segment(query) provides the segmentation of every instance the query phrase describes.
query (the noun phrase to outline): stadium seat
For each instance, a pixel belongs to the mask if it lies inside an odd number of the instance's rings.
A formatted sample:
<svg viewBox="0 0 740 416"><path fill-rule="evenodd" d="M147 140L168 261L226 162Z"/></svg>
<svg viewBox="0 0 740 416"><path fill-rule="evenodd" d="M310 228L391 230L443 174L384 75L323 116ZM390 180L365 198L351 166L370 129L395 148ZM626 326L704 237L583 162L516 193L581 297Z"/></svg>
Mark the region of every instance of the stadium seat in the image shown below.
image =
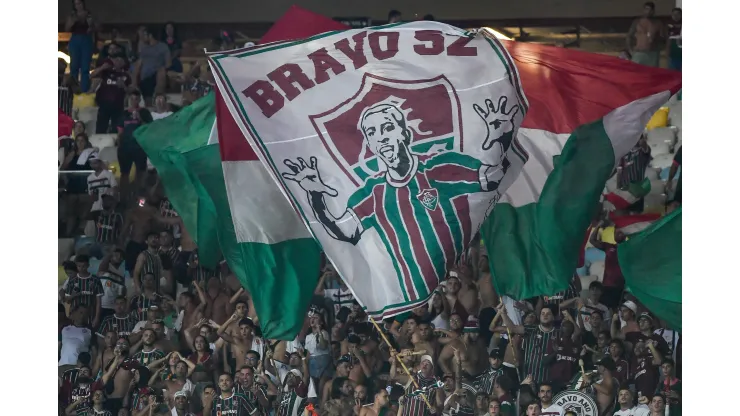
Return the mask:
<svg viewBox="0 0 740 416"><path fill-rule="evenodd" d="M589 292L588 288L591 283L595 281L601 281L601 280L598 276L592 275L583 275L585 276L580 276L580 278L582 290L580 294L580 297L584 299L588 297Z"/></svg>
<svg viewBox="0 0 740 416"><path fill-rule="evenodd" d="M78 109L77 113L76 120L81 120L87 124L89 121L95 122L97 118L98 107L83 107Z"/></svg>
<svg viewBox="0 0 740 416"><path fill-rule="evenodd" d="M647 140L649 145L658 144L667 144L672 147L676 143L677 137L677 127L662 127L651 130L647 133Z"/></svg>
<svg viewBox="0 0 740 416"><path fill-rule="evenodd" d="M90 142L93 147L97 147L99 149L104 149L110 147L115 147L116 134L91 134L89 136Z"/></svg>

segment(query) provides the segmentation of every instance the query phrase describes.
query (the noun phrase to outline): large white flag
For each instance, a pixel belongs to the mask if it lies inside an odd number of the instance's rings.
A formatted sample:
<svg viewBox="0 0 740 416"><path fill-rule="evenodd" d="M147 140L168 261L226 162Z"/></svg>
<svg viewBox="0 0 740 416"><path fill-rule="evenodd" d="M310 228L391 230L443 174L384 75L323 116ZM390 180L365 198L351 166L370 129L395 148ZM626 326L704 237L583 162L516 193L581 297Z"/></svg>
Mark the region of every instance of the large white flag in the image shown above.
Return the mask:
<svg viewBox="0 0 740 416"><path fill-rule="evenodd" d="M439 23L426 21L339 32L331 32L294 42L286 42L254 50L210 55L211 64L229 109L259 156L368 313L376 317L394 315L411 309L425 302L467 248L470 240L503 192L513 182L527 158L515 135L528 107L516 69L506 49L497 40ZM269 211L270 201L265 201L264 209Z"/></svg>

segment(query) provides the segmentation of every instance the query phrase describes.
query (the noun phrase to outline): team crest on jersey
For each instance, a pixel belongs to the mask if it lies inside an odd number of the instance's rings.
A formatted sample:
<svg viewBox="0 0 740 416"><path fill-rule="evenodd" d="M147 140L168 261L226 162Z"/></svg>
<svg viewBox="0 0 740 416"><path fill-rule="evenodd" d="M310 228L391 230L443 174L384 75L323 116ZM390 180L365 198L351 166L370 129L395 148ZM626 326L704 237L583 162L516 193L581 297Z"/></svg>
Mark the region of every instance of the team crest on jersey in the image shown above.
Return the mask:
<svg viewBox="0 0 740 416"><path fill-rule="evenodd" d="M437 208L438 198L438 193L436 189L426 189L417 195L417 197L423 206L429 210L434 210Z"/></svg>
<svg viewBox="0 0 740 416"><path fill-rule="evenodd" d="M572 411L578 416L598 416L598 408L594 399L590 396L582 392L574 390L567 390L560 393L553 398L553 403L561 407L566 411Z"/></svg>

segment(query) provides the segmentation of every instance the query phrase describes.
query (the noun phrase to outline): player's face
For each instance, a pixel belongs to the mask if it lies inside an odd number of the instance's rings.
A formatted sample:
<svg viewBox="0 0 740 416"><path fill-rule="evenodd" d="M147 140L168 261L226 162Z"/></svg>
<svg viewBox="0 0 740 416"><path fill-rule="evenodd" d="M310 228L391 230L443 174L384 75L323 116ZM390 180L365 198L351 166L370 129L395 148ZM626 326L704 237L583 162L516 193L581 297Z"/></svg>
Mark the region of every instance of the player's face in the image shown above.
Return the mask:
<svg viewBox="0 0 740 416"><path fill-rule="evenodd" d="M245 324L239 326L240 334L243 337L247 337L251 336L252 330L252 329L249 325Z"/></svg>
<svg viewBox="0 0 740 416"><path fill-rule="evenodd" d="M337 366L337 375L341 377L347 377L350 371L351 366L348 362L344 361Z"/></svg>
<svg viewBox="0 0 740 416"><path fill-rule="evenodd" d="M341 393L345 396L350 396L353 392L354 386L353 386L351 381L347 380L342 385L340 389Z"/></svg>
<svg viewBox="0 0 740 416"><path fill-rule="evenodd" d="M387 166L394 168L400 164L399 155L401 151L401 147L405 146L404 141L403 130L389 112L378 112L367 115L362 124L363 133L370 149L376 156L380 157Z"/></svg>
<svg viewBox="0 0 740 416"><path fill-rule="evenodd" d="M233 382L232 378L228 375L224 374L219 377L218 381L218 385L222 392L226 392L230 391L233 387Z"/></svg>
<svg viewBox="0 0 740 416"><path fill-rule="evenodd" d="M151 330L146 330L148 331L145 331L142 337L142 338L144 345L150 346L156 341L156 337L155 332Z"/></svg>

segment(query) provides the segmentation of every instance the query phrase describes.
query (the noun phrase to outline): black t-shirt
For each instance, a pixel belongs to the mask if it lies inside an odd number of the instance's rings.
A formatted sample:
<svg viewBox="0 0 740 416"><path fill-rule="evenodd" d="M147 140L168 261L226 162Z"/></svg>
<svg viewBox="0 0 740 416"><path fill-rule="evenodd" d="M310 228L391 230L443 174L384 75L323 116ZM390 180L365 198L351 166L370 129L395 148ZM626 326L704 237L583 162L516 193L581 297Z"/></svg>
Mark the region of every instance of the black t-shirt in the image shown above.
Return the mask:
<svg viewBox="0 0 740 416"><path fill-rule="evenodd" d="M125 110L118 124L118 130L121 134L121 140L120 147L128 148L133 147L137 147L138 145L133 136L133 132L142 124L151 123L153 120L152 116L148 109L144 108L139 108L135 109L129 109Z"/></svg>
<svg viewBox="0 0 740 416"><path fill-rule="evenodd" d="M129 86L132 82L131 77L127 72L110 68L112 69L105 70L101 75L101 84L96 94L96 100L98 104L113 106L120 108L124 108L125 92L125 88L120 87L116 84L119 78L123 80L125 86Z"/></svg>

